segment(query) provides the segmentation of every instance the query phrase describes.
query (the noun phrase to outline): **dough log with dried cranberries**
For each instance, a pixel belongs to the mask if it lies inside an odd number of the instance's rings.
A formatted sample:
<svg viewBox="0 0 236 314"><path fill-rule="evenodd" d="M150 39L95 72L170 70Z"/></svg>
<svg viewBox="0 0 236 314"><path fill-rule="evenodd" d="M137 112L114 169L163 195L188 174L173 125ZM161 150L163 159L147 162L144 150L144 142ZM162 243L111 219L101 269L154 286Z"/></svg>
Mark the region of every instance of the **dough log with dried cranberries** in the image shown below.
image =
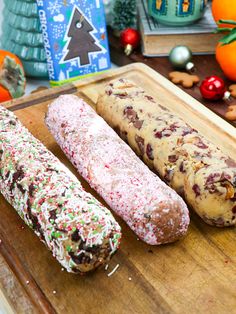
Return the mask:
<svg viewBox="0 0 236 314"><path fill-rule="evenodd" d="M233 160L189 125L180 118L171 113L168 109L158 103L142 89L129 80L123 79L119 79L108 84L105 89L103 94L99 97L97 104L97 111L108 123L112 127L117 130L121 137L126 140L136 153L141 156L146 164L157 172L168 184L185 197L189 205L209 224L220 227L227 226L231 226L236 224L236 162Z"/></svg>
<svg viewBox="0 0 236 314"><path fill-rule="evenodd" d="M172 242L177 240L187 233L189 222L189 213L186 205L179 195L170 188L153 173L148 168L135 154L129 146L121 140L117 134L108 125L90 106L76 96L70 95L64 95L55 100L49 107L46 118L46 123L49 129L62 149L78 170L79 172L88 182L103 198L116 213L123 218L133 231L144 241L152 245L162 244Z"/></svg>
<svg viewBox="0 0 236 314"><path fill-rule="evenodd" d="M77 178L39 141L24 127L13 113L0 106L0 191L6 199L16 210L25 223L30 226L67 271L75 273L86 273L107 262L117 249L119 245L121 235L119 226L110 212L91 195L85 192Z"/></svg>

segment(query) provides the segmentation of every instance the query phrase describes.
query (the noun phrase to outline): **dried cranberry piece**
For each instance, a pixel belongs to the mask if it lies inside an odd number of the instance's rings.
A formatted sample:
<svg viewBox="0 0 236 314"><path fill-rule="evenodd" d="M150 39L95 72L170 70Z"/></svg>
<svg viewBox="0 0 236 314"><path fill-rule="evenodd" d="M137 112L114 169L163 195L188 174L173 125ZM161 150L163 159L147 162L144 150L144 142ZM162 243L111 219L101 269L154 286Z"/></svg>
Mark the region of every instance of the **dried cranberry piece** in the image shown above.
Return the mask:
<svg viewBox="0 0 236 314"><path fill-rule="evenodd" d="M180 127L175 123L174 123L169 126L169 130L172 130L170 131L175 132L177 129L178 128Z"/></svg>
<svg viewBox="0 0 236 314"><path fill-rule="evenodd" d="M134 108L131 106L129 106L124 109L124 114L127 118L129 120L132 122L134 122L138 120L139 119L136 111L132 109Z"/></svg>
<svg viewBox="0 0 236 314"><path fill-rule="evenodd" d="M106 90L106 93L109 97L112 93L112 90L111 89L107 89L109 90Z"/></svg>
<svg viewBox="0 0 236 314"><path fill-rule="evenodd" d="M194 184L192 188L195 193L196 197L200 196L200 189L199 185L195 184Z"/></svg>
<svg viewBox="0 0 236 314"><path fill-rule="evenodd" d="M141 137L137 135L135 135L135 140L139 148L141 155L144 155L144 139Z"/></svg>
<svg viewBox="0 0 236 314"><path fill-rule="evenodd" d="M182 134L182 136L187 136L185 135L192 134L194 131L194 129L190 127L184 127Z"/></svg>
<svg viewBox="0 0 236 314"><path fill-rule="evenodd" d="M229 158L225 160L226 165L231 168L232 168L236 167L236 163L233 159Z"/></svg>
<svg viewBox="0 0 236 314"><path fill-rule="evenodd" d="M151 145L149 144L147 144L146 151L146 153L148 157L150 160L154 160L153 151L153 149Z"/></svg>
<svg viewBox="0 0 236 314"><path fill-rule="evenodd" d="M226 181L224 180L228 181L231 180L231 176L223 171L220 178L220 181Z"/></svg>
<svg viewBox="0 0 236 314"><path fill-rule="evenodd" d="M121 94L116 94L116 98L117 97L121 99L129 98L129 95L126 93L119 93Z"/></svg>
<svg viewBox="0 0 236 314"><path fill-rule="evenodd" d="M143 96L150 101L154 103L155 103L155 100L153 99L154 98L148 95Z"/></svg>
<svg viewBox="0 0 236 314"><path fill-rule="evenodd" d="M207 177L206 184L212 184L216 181L214 179L220 176L220 173L214 173L212 174L211 174Z"/></svg>
<svg viewBox="0 0 236 314"><path fill-rule="evenodd" d="M212 218L209 218L204 215L203 217L204 221L211 225L222 226L224 225L224 221L221 217L216 219Z"/></svg>
<svg viewBox="0 0 236 314"><path fill-rule="evenodd" d="M138 129L139 131L141 129L144 122L144 120L138 120L133 123L134 127Z"/></svg>
<svg viewBox="0 0 236 314"><path fill-rule="evenodd" d="M172 163L176 162L178 160L179 156L175 155L172 155L168 156L168 161Z"/></svg>
<svg viewBox="0 0 236 314"><path fill-rule="evenodd" d="M161 139L162 137L162 132L158 132L160 131L157 132L153 135L157 138Z"/></svg>
<svg viewBox="0 0 236 314"><path fill-rule="evenodd" d="M182 161L179 167L179 169L181 173L185 173L187 171L184 169L184 165L183 161Z"/></svg>
<svg viewBox="0 0 236 314"><path fill-rule="evenodd" d="M199 148L203 149L207 149L208 147L208 145L204 144L200 138L197 138L197 142L193 144Z"/></svg>

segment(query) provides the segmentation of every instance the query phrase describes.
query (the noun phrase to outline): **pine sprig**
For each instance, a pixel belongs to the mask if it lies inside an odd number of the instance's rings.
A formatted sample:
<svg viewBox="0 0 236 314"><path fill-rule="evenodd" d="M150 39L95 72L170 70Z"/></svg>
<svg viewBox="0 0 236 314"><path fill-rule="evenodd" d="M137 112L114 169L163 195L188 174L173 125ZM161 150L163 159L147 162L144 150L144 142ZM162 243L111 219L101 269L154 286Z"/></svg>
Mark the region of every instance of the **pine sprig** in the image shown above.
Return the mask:
<svg viewBox="0 0 236 314"><path fill-rule="evenodd" d="M112 25L114 29L118 30L122 30L127 28L130 27L135 27L136 21L136 15L137 13L136 0L116 0L114 5L113 12L114 20Z"/></svg>

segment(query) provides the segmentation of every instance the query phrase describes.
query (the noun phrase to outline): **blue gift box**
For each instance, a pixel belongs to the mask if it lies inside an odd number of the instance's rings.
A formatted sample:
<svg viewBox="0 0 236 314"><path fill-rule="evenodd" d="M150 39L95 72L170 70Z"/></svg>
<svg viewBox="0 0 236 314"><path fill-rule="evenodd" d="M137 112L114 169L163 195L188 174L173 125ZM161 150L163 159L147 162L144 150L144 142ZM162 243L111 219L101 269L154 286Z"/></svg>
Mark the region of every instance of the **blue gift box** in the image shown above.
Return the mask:
<svg viewBox="0 0 236 314"><path fill-rule="evenodd" d="M52 85L60 85L79 78L92 75L99 72L104 71L110 68L110 60L107 36L103 0L37 0L38 7L38 11L40 19L48 65L49 77Z"/></svg>

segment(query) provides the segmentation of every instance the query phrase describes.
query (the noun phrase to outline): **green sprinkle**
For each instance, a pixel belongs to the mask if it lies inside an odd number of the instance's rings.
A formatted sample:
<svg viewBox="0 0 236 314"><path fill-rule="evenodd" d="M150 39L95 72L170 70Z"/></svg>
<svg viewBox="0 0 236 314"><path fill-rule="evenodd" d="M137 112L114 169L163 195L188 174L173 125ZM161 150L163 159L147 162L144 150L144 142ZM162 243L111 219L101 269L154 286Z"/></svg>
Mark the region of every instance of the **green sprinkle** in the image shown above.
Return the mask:
<svg viewBox="0 0 236 314"><path fill-rule="evenodd" d="M98 216L93 216L92 219L93 221L97 222L99 220Z"/></svg>
<svg viewBox="0 0 236 314"><path fill-rule="evenodd" d="M66 251L69 252L72 250L71 246L69 245L66 246Z"/></svg>
<svg viewBox="0 0 236 314"><path fill-rule="evenodd" d="M72 219L74 219L74 215L70 213L67 215Z"/></svg>

